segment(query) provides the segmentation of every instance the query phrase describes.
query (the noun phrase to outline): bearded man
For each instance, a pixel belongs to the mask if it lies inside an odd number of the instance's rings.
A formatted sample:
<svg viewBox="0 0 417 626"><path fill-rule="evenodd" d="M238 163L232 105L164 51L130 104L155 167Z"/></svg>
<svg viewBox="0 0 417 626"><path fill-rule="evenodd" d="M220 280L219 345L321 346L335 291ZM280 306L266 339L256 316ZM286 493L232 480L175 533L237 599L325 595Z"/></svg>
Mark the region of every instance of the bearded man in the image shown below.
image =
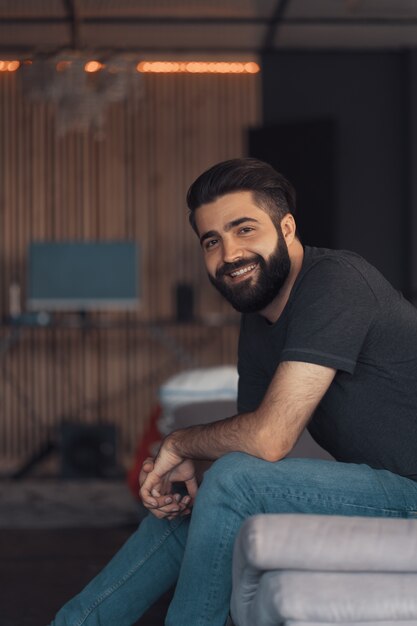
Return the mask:
<svg viewBox="0 0 417 626"><path fill-rule="evenodd" d="M236 159L217 164L195 180L187 195L191 224L198 236L210 281L242 315L238 361L239 373L238 414L214 423L177 430L165 438L156 458L146 461L140 479L142 501L151 514L98 577L59 612L53 623L57 626L80 624L87 626L131 626L159 596L176 583L175 593L165 622L170 626L223 626L227 622L231 589L231 564L234 539L245 518L258 513L301 513L396 517L415 517L417 509L417 457L414 443L417 433L417 311L376 270L357 254L303 246L295 230L295 192L288 181L267 164L253 159ZM286 458L306 426L319 444L334 456L337 462ZM213 462L201 483L197 467L199 460ZM186 486L183 494L174 492L172 485L180 480Z"/></svg>

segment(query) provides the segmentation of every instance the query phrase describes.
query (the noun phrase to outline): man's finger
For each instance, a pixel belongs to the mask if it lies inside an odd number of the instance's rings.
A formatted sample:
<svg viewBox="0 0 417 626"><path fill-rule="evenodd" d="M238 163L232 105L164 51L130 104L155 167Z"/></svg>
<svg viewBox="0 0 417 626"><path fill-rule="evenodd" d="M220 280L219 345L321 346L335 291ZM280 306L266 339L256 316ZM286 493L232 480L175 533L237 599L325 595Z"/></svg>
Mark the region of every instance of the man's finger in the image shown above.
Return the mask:
<svg viewBox="0 0 417 626"><path fill-rule="evenodd" d="M179 496L179 499L172 494L168 494L170 495L165 495L154 498L157 503L157 508L161 508L171 506L175 508L179 508L187 505L181 501L181 497L179 494L175 494L175 496Z"/></svg>
<svg viewBox="0 0 417 626"><path fill-rule="evenodd" d="M162 505L165 498L169 497L173 497L174 494L163 494L162 492L161 483L156 481L150 481L146 479L139 491L139 494L144 504L149 508L157 508Z"/></svg>
<svg viewBox="0 0 417 626"><path fill-rule="evenodd" d="M145 460L142 464L141 470L139 476L139 486L141 487L143 484L148 474L153 470L154 464L154 460L151 456L145 459Z"/></svg>
<svg viewBox="0 0 417 626"><path fill-rule="evenodd" d="M156 499L152 494L153 489L159 490L161 483L161 478L153 472L150 472L146 477L144 482L141 487L139 492L140 496L144 503L150 504L148 505L152 507L152 506L156 507L158 503Z"/></svg>
<svg viewBox="0 0 417 626"><path fill-rule="evenodd" d="M150 488L145 487L145 482L141 487L139 491L139 494L142 501L145 506L150 507L156 508L158 506L158 502L156 498L152 497L151 493L149 489Z"/></svg>
<svg viewBox="0 0 417 626"><path fill-rule="evenodd" d="M171 515L180 513L186 508L186 504L179 503L171 497L163 496L157 499L157 506L150 506L144 501L144 505L150 512L154 513L158 512L163 513L166 515Z"/></svg>
<svg viewBox="0 0 417 626"><path fill-rule="evenodd" d="M198 485L195 476L190 479L185 481L186 488L188 493L191 497L193 499L196 497L198 489Z"/></svg>

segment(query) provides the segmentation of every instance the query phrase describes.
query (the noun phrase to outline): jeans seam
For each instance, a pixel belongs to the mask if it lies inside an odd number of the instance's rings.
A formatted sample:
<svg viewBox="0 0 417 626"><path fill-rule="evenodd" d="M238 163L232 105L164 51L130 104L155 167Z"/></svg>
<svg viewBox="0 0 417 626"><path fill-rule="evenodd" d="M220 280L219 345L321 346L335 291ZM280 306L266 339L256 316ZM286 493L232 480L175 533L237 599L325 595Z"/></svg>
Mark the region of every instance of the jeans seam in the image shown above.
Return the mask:
<svg viewBox="0 0 417 626"><path fill-rule="evenodd" d="M204 614L200 616L200 618L197 626L205 626L205 624L212 622L207 622L207 618L211 618L209 614L212 603L211 601L213 593L215 593L220 583L219 577L215 577L211 585L208 590L204 607ZM225 528L220 541L218 543L218 547L221 547L223 541L226 537L231 535L234 531L234 525L229 525L225 527ZM220 555L221 550L218 550L216 560L213 564L212 571L217 571L218 566L221 560Z"/></svg>
<svg viewBox="0 0 417 626"><path fill-rule="evenodd" d="M282 493L277 495L268 489L264 491L254 491L254 494L268 496L275 499L286 500L290 499L295 500L302 500L311 504L318 503L323 504L323 506L328 505L336 504L339 506L343 506L372 511L379 511L389 513L398 513L398 514L416 511L416 509L411 507L406 507L394 509L388 508L381 506L365 506L367 505L343 501L343 499L325 498L306 496L302 494Z"/></svg>
<svg viewBox="0 0 417 626"><path fill-rule="evenodd" d="M152 546L152 547L140 561L130 568L130 570L121 578L115 583L102 592L88 608L84 612L79 621L74 624L74 626L82 626L91 614L103 601L109 597L129 579L137 570L143 564L158 550L168 537L179 527L183 520L179 520L181 521L173 527L168 528L157 543Z"/></svg>

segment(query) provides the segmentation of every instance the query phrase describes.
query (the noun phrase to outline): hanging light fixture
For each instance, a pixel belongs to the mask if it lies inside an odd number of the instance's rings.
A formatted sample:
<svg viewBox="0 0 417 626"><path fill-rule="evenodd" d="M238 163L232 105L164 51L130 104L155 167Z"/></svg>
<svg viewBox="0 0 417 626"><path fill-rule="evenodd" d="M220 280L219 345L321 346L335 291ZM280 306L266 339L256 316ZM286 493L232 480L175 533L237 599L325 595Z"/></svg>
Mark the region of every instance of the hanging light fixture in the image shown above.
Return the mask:
<svg viewBox="0 0 417 626"><path fill-rule="evenodd" d="M141 78L137 71L135 62L123 56L110 56L105 59L98 60L95 55L71 50L61 52L53 56L36 57L29 63L23 63L20 70L23 92L28 99L55 104L57 132L62 135L71 130L85 131L91 129L100 131L103 129L105 113L110 104L123 101L132 95L137 96L141 95Z"/></svg>

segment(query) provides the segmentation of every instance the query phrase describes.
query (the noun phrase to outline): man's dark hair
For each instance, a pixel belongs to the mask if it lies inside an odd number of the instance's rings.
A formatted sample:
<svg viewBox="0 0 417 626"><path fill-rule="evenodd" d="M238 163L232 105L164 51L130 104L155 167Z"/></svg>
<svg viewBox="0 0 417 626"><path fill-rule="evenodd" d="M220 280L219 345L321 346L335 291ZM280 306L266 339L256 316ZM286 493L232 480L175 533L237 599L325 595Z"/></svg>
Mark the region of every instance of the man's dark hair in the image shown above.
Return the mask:
<svg viewBox="0 0 417 626"><path fill-rule="evenodd" d="M196 233L195 212L201 205L209 203L226 194L241 191L251 191L256 204L268 214L277 229L279 228L282 218L288 213L295 214L296 206L296 195L295 190L290 182L270 165L254 158L240 158L220 162L201 174L190 187L187 194L187 203L189 210L189 221Z"/></svg>

